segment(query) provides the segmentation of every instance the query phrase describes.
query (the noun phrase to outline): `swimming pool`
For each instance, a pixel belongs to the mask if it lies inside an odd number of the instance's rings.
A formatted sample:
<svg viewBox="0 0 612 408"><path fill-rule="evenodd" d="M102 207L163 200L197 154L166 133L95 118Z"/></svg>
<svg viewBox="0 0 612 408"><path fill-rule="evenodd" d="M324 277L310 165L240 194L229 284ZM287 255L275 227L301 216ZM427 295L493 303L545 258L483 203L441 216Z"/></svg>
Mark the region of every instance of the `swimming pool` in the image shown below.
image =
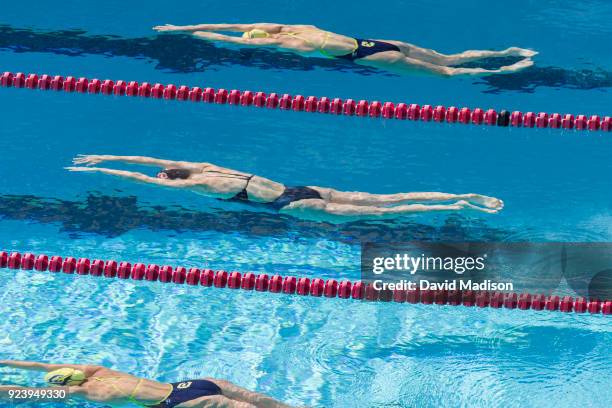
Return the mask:
<svg viewBox="0 0 612 408"><path fill-rule="evenodd" d="M507 129L350 118L161 101L37 92L1 88L3 158L1 167L0 233L3 249L121 259L151 263L358 280L360 241L575 241L606 242L612 240L609 134L545 129ZM164 381L203 376L221 377L295 405L350 407L385 406L472 406L609 405L611 325L604 316L355 302L284 296L100 280L2 270L2 320L0 358L99 363ZM378 9L346 2L327 4L324 14L317 7L277 2L257 4L235 1L232 8L188 1L169 9L159 2L108 3L95 13L78 2L64 1L61 7L25 10L17 4L4 5L0 31L2 70L32 72L332 96L539 111L608 114L611 58L607 50L612 9L606 2L570 2L461 5L443 1L435 7L416 2L391 2ZM360 222L338 225L302 221L182 192L168 191L97 175L69 173L63 169L77 153L132 154L215 163L295 185L310 184L373 192L422 191L476 192L503 198L506 208L498 215L413 216L400 221ZM149 28L155 24L254 20L311 23L340 32L377 38L397 38L449 52L469 48L531 47L539 51L534 71L492 79L449 79L393 76L345 65L336 70L329 62L235 48L217 49L183 38L155 38ZM25 378L9 375L2 381L24 382Z"/></svg>

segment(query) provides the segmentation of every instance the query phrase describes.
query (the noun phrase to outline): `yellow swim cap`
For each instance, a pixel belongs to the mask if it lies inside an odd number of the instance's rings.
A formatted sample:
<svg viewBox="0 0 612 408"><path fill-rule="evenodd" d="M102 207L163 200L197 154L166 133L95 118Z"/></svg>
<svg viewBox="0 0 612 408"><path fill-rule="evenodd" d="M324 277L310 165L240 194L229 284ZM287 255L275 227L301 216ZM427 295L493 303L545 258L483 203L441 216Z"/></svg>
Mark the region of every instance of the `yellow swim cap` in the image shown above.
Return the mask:
<svg viewBox="0 0 612 408"><path fill-rule="evenodd" d="M81 385L86 379L84 372L71 368L62 368L47 373L44 378L46 382L53 385L62 386L68 386Z"/></svg>
<svg viewBox="0 0 612 408"><path fill-rule="evenodd" d="M254 29L243 33L242 37L246 39L261 38L265 38L269 37L269 35L266 31L259 29Z"/></svg>

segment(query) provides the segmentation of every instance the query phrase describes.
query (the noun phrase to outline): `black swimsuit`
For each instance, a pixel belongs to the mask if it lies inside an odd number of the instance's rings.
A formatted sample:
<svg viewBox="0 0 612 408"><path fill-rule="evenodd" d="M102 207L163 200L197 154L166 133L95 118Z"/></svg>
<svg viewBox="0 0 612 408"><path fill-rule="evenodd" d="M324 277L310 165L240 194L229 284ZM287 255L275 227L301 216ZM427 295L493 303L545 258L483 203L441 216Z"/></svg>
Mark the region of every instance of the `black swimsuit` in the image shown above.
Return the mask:
<svg viewBox="0 0 612 408"><path fill-rule="evenodd" d="M253 204L258 204L272 208L277 211L290 204L293 202L308 199L323 199L319 192L309 187L304 186L286 187L282 194L273 201L269 202L261 202L251 201L248 196L247 188L250 181L255 175L252 175L245 178L246 184L242 190L234 196L225 200L230 201L238 201Z"/></svg>
<svg viewBox="0 0 612 408"><path fill-rule="evenodd" d="M194 400L205 396L222 395L221 389L214 383L208 380L192 380L190 381L185 381L177 383L172 383L172 390L169 396L165 400L158 404L150 407L153 408L173 408L178 405L185 402Z"/></svg>
<svg viewBox="0 0 612 408"><path fill-rule="evenodd" d="M334 58L346 59L352 61L366 57L377 53L389 51L393 51L402 52L398 46L382 41L362 39L355 39L357 46L355 50L349 54L337 56Z"/></svg>

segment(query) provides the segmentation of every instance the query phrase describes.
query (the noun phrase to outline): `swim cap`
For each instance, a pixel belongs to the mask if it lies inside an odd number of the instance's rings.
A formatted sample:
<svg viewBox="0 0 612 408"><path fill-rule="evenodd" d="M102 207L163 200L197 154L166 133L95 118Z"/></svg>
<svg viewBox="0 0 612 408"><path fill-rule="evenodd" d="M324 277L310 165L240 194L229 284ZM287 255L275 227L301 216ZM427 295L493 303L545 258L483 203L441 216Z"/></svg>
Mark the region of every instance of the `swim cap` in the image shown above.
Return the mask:
<svg viewBox="0 0 612 408"><path fill-rule="evenodd" d="M266 31L259 29L254 29L243 33L242 37L246 39L261 38L265 38L269 37L269 35Z"/></svg>
<svg viewBox="0 0 612 408"><path fill-rule="evenodd" d="M81 385L86 379L84 372L71 368L62 368L47 373L44 378L46 382L53 385L62 386L68 386Z"/></svg>

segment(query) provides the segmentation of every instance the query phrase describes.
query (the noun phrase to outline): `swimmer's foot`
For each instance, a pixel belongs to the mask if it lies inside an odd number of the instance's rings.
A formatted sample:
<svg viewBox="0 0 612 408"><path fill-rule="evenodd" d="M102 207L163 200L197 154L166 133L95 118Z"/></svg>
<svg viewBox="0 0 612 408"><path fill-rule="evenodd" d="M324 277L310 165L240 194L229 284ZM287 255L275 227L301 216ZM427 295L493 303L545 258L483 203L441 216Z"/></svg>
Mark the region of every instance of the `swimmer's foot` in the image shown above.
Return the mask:
<svg viewBox="0 0 612 408"><path fill-rule="evenodd" d="M152 29L159 32L179 31L183 30L183 27L170 24L164 24L166 25L162 25L154 26Z"/></svg>
<svg viewBox="0 0 612 408"><path fill-rule="evenodd" d="M534 65L534 64L533 60L532 60L528 58L525 59L520 61L514 64L507 66L503 66L494 72L504 74L518 72L530 67Z"/></svg>
<svg viewBox="0 0 612 408"><path fill-rule="evenodd" d="M481 207L477 205L472 204L467 201L463 200L458 201L454 204L461 209L467 210L471 210L483 212L491 214L494 214L499 212L501 208L500 209L496 209Z"/></svg>
<svg viewBox="0 0 612 408"><path fill-rule="evenodd" d="M530 58L538 54L538 52L533 50L525 49L517 47L511 47L501 52L505 56L514 56L521 57Z"/></svg>
<svg viewBox="0 0 612 408"><path fill-rule="evenodd" d="M503 201L497 198L483 195L475 194L467 194L463 196L467 202L490 209L494 210L499 211L503 209L504 205Z"/></svg>
<svg viewBox="0 0 612 408"><path fill-rule="evenodd" d="M470 68L454 67L445 67L445 75L452 76L464 75L479 76L485 76L499 74L508 74L520 71L532 66L534 63L531 59L527 58L514 64L506 66L501 67L498 69Z"/></svg>

